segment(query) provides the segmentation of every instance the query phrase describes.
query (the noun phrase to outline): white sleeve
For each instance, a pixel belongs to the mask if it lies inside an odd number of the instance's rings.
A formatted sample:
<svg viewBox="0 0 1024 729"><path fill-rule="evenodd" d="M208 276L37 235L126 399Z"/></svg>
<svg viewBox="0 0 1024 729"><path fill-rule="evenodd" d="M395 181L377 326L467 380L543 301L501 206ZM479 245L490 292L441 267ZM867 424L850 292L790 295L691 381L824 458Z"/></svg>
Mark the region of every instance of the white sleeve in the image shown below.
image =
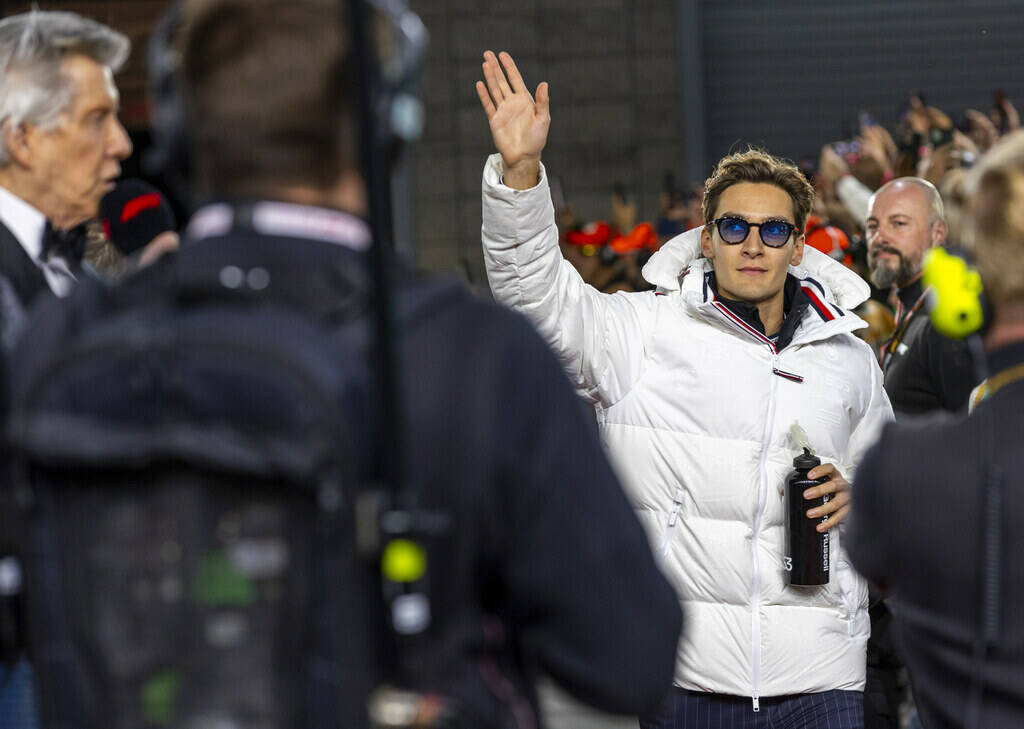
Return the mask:
<svg viewBox="0 0 1024 729"><path fill-rule="evenodd" d="M849 439L843 461L842 473L852 484L855 480L856 470L867 450L876 442L884 426L894 418L892 407L883 386L883 375L870 346L861 341L867 362L866 367L870 374L870 383L865 394L865 405Z"/></svg>
<svg viewBox="0 0 1024 729"><path fill-rule="evenodd" d="M496 300L521 312L532 322L557 355L578 392L590 401L608 407L625 396L642 374L658 308L653 292L604 294L585 283L572 265L562 257L546 173L542 166L539 185L529 190L514 190L502 184L503 164L499 154L489 157L483 173L482 212L482 235L484 259L491 291Z"/></svg>
<svg viewBox="0 0 1024 729"><path fill-rule="evenodd" d="M835 191L837 196L847 210L859 224L863 225L867 218L869 210L869 202L872 195L872 190L851 175L846 175L835 182Z"/></svg>

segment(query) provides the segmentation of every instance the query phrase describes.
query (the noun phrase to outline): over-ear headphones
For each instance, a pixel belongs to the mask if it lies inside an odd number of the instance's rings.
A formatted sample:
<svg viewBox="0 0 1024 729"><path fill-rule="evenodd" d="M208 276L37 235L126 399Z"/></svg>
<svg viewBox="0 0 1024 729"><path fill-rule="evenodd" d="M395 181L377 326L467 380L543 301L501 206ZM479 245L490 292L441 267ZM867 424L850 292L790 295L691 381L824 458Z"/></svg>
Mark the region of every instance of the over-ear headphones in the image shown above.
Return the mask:
<svg viewBox="0 0 1024 729"><path fill-rule="evenodd" d="M420 18L411 12L403 0L350 0L348 4L354 17L365 20L364 13L355 13L355 7L370 9L380 22L373 23L379 42L369 53L372 61L365 70L371 90L367 95L371 128L369 135L364 131L363 142L375 135L381 135L392 162L399 157L405 145L419 138L423 125L423 106L416 94L416 84L427 46L428 34ZM189 134L185 110L185 96L180 75L182 56L173 41L185 22L183 0L176 0L164 14L151 35L147 52L149 102L154 144L144 162L147 174L164 177L180 199L189 200L188 184L192 173Z"/></svg>
<svg viewBox="0 0 1024 729"><path fill-rule="evenodd" d="M935 247L926 252L923 269L923 283L930 288L929 301L929 315L935 328L945 336L956 339L963 339L977 332L982 332L991 319L989 304L985 296L980 276L977 270L970 262L966 253L957 250Z"/></svg>

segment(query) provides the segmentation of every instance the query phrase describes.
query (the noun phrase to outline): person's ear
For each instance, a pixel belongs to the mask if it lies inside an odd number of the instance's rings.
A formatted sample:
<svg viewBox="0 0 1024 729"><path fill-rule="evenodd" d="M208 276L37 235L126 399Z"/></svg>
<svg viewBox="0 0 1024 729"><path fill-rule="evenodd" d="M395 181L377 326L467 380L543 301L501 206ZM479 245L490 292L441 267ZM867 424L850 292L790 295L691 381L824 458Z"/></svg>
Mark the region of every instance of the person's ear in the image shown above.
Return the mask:
<svg viewBox="0 0 1024 729"><path fill-rule="evenodd" d="M805 234L801 234L796 237L794 249L790 261L790 265L795 266L799 265L803 258L805 242Z"/></svg>
<svg viewBox="0 0 1024 729"><path fill-rule="evenodd" d="M943 220L937 220L932 224L930 234L930 247L941 246L945 243L948 234L948 224Z"/></svg>
<svg viewBox="0 0 1024 729"><path fill-rule="evenodd" d="M34 136L39 133L37 129L26 124L13 125L7 122L3 127L2 132L4 143L13 161L24 167L31 167L32 151Z"/></svg>
<svg viewBox="0 0 1024 729"><path fill-rule="evenodd" d="M714 259L714 247L711 234L709 231L709 227L706 224L701 234L701 251L704 257L710 259Z"/></svg>

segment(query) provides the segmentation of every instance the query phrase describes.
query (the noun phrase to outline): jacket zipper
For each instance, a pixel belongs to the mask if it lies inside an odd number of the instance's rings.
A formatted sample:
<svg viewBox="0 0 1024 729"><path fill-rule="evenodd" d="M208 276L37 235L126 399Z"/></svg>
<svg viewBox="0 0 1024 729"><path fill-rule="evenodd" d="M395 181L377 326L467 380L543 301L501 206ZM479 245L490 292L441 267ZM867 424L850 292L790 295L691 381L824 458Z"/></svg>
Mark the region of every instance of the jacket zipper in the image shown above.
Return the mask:
<svg viewBox="0 0 1024 729"><path fill-rule="evenodd" d="M772 370L773 374L798 383L802 383L805 379L800 375L782 370L778 366L778 356L779 352L775 343L769 338L747 324L716 300L712 302L713 306L719 310L726 318L736 326L752 336L760 342L768 346L773 356L773 366Z"/></svg>
<svg viewBox="0 0 1024 729"><path fill-rule="evenodd" d="M771 441L776 404L777 378L771 377L768 409L762 441L761 455L759 462L759 481L757 507L755 513L751 546L752 554L753 581L751 587L750 603L751 607L751 640L752 646L751 689L752 711L760 712L759 692L760 688L762 651L759 612L761 584L759 547L759 537L761 524L767 503L767 481L766 464L769 446ZM713 301L713 305L730 321L762 343L768 346L772 355L772 374L801 383L804 378L779 369L779 352L774 342L742 321L719 302Z"/></svg>
<svg viewBox="0 0 1024 729"><path fill-rule="evenodd" d="M761 669L761 635L759 614L761 583L759 548L760 529L767 503L767 494L768 488L766 466L769 445L771 441L776 403L777 380L773 377L771 380L768 411L762 441L762 451L759 464L760 479L758 493L758 500L753 529L752 546L753 581L751 589L752 670L752 707L754 712L760 711L759 700ZM777 368L778 353L773 355L773 373Z"/></svg>

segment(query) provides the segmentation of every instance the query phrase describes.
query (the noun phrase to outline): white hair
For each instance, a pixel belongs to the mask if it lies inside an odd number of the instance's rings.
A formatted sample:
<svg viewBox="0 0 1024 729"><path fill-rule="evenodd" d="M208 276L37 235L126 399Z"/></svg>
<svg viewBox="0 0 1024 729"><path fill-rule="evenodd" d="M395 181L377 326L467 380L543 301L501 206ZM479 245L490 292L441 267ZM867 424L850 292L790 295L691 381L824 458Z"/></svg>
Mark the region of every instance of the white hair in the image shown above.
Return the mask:
<svg viewBox="0 0 1024 729"><path fill-rule="evenodd" d="M63 73L63 61L70 56L82 55L115 72L122 67L130 52L130 42L126 36L102 24L72 12L35 10L0 20L0 132L27 123L45 129L53 127L63 113L69 110L73 101L75 89ZM0 168L11 162L10 151L0 133Z"/></svg>
<svg viewBox="0 0 1024 729"><path fill-rule="evenodd" d="M892 186L911 184L915 186L922 192L931 211L930 224L940 221L945 221L945 209L942 197L935 185L924 179L917 177L902 177L890 181L873 193L869 200L868 210L870 210L879 194Z"/></svg>

